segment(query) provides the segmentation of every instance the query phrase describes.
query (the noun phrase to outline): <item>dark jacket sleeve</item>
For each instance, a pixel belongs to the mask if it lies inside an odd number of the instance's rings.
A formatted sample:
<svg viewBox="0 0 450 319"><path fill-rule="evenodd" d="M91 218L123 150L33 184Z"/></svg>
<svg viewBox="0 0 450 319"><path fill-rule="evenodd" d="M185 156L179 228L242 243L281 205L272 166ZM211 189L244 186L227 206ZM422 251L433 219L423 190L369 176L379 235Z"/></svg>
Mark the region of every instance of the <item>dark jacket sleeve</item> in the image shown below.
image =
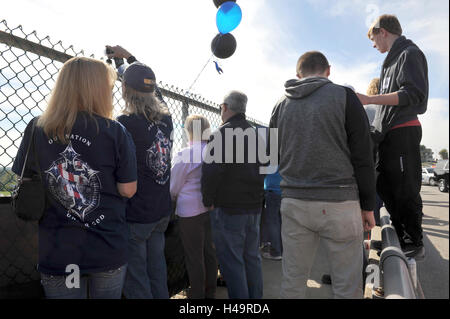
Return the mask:
<svg viewBox="0 0 450 319"><path fill-rule="evenodd" d="M400 106L421 104L425 102L428 96L429 85L428 78L427 62L425 57L419 49L406 50L399 62L400 64L399 72L396 79L399 88L398 93Z"/></svg>
<svg viewBox="0 0 450 319"><path fill-rule="evenodd" d="M128 183L133 182L137 180L137 170L136 149L134 141L132 135L120 121L118 121L120 124L117 130L116 139L116 163L115 178L118 183Z"/></svg>
<svg viewBox="0 0 450 319"><path fill-rule="evenodd" d="M273 109L272 112L269 124L269 127L267 139L267 155L270 156L271 152L277 152L278 156L278 165L280 161L279 149L279 145L278 126L278 115L280 106L280 102L278 102ZM270 141L271 141L271 135L274 134L277 142L276 146L278 146L274 149L271 149L272 145Z"/></svg>
<svg viewBox="0 0 450 319"><path fill-rule="evenodd" d="M272 112L269 124L270 129L271 128L277 128L278 126L278 122L277 124L278 118L278 114L279 104L277 103L273 109Z"/></svg>
<svg viewBox="0 0 450 319"><path fill-rule="evenodd" d="M368 120L367 116L362 105L354 92L350 89L346 88L347 93L346 114L345 128L347 133L348 144L351 152L351 159L358 187L360 200L360 205L362 210L371 211L375 208L375 198L376 194L375 181L375 172L372 151L372 145Z"/></svg>
<svg viewBox="0 0 450 319"><path fill-rule="evenodd" d="M223 179L223 175L225 171L224 156L224 141L222 140L221 150L222 152L221 157L219 162L214 161L215 156L214 155L218 156L218 154L213 154L217 151L216 146L218 147L218 143L214 143L214 139L223 138L225 135L218 131L212 135L206 147L205 146L206 151L202 167L201 188L203 204L206 208L212 206L215 202L218 187Z"/></svg>
<svg viewBox="0 0 450 319"><path fill-rule="evenodd" d="M127 58L127 62L128 64L132 64L134 62L138 60L133 56L131 56Z"/></svg>

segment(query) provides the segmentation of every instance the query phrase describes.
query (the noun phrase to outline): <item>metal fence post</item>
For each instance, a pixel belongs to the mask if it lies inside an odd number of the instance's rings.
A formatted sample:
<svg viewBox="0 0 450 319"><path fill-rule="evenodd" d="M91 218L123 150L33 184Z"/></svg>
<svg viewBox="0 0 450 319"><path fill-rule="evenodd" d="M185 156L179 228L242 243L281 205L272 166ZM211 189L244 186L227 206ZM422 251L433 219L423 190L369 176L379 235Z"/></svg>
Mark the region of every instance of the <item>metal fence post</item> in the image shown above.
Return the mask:
<svg viewBox="0 0 450 319"><path fill-rule="evenodd" d="M188 139L186 131L184 130L184 126L186 119L189 115L189 105L187 101L183 101L182 106L182 117L181 121L183 129L182 138L182 147L186 147L188 143Z"/></svg>

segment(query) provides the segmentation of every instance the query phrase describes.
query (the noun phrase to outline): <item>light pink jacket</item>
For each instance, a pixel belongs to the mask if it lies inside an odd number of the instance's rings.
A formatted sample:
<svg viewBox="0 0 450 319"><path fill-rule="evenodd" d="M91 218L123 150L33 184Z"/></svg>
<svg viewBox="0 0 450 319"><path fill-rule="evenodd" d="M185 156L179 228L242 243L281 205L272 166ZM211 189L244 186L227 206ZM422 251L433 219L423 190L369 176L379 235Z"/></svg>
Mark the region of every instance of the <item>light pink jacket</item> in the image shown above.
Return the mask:
<svg viewBox="0 0 450 319"><path fill-rule="evenodd" d="M170 191L172 200L176 201L176 214L181 217L191 217L199 215L208 211L208 209L202 204L201 185L201 178L202 152L207 143L205 142L191 142L189 147L183 149L174 157L172 167L171 174Z"/></svg>

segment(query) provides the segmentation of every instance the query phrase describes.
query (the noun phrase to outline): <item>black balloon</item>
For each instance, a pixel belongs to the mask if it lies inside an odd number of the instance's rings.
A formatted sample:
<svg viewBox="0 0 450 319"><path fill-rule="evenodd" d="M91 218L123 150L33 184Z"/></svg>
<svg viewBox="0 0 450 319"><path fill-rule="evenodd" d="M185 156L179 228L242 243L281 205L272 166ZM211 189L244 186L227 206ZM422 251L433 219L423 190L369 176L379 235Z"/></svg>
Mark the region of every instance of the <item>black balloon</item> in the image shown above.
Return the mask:
<svg viewBox="0 0 450 319"><path fill-rule="evenodd" d="M219 58L224 59L225 59L233 55L236 49L237 44L236 40L233 35L229 33L224 34L218 33L212 41L211 45L211 49L214 55Z"/></svg>
<svg viewBox="0 0 450 319"><path fill-rule="evenodd" d="M231 1L236 2L236 0L213 0L214 3L217 8L219 8L224 2Z"/></svg>

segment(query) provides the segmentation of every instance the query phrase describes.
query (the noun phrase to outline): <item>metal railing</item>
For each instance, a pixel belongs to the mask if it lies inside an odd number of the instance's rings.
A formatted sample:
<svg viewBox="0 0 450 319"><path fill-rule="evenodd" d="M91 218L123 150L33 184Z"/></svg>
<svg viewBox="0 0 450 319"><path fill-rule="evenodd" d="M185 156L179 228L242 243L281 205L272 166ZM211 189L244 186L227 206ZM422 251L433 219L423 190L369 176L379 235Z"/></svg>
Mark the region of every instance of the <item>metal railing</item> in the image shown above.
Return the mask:
<svg viewBox="0 0 450 319"><path fill-rule="evenodd" d="M65 61L74 56L85 56L84 50L77 51L71 46L64 46L61 41L55 42L51 41L49 36L40 38L35 31L26 34L21 26L10 28L4 19L0 24L0 196L9 196L9 192L16 183L16 176L10 170L22 138L23 132L27 124L32 118L41 114L46 107L48 96L55 83L57 73ZM186 117L191 114L200 114L207 117L213 130L221 124L220 112L218 104L206 100L198 95L194 95L176 87L159 82L158 86L171 113L174 126L174 136L173 147L175 151L180 149L186 140L185 133L183 127ZM120 82L116 82L113 92L114 108L114 115L118 116L125 103L122 98ZM252 125L259 126L265 126L264 124L251 118L247 118Z"/></svg>
<svg viewBox="0 0 450 319"><path fill-rule="evenodd" d="M407 258L402 251L396 231L394 227L391 223L390 216L386 208L382 207L380 210L380 218L382 242L382 249L380 257L379 265L382 272L384 296L385 299L413 299L422 298L421 291L417 276L415 259Z"/></svg>

